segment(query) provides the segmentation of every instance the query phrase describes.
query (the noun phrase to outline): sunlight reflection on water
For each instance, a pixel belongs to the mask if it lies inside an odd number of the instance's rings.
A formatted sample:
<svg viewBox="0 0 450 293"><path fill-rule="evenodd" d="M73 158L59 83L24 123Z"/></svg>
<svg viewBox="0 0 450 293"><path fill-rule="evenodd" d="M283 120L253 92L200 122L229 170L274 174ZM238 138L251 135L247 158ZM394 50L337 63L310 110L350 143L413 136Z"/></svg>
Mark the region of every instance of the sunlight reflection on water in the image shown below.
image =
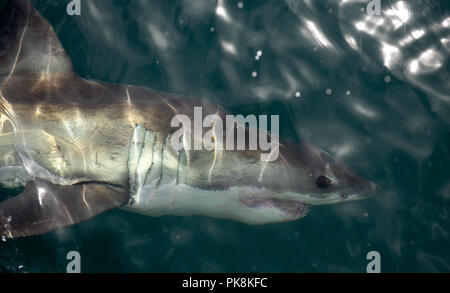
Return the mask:
<svg viewBox="0 0 450 293"><path fill-rule="evenodd" d="M382 15L369 16L364 10L368 2L359 0L213 1L119 1L98 0L86 2L82 17L68 18L49 17L80 74L88 78L141 85L172 92L208 98L237 113L266 113L281 114L284 138L310 142L330 152L382 186L382 193L364 202L318 208L299 222L259 227L250 227L235 223L204 218L145 218L118 211L53 235L38 238L36 248L24 239L1 251L0 272L6 261L9 271L19 271L19 264L31 271L54 271L64 269L64 260L40 253L33 262L26 258L37 250L62 249L57 242L87 250L95 242L112 244L104 249L92 249L98 258L87 265L90 270L117 271L350 271L363 271L366 252L380 249L386 271L449 271L449 163L450 83L449 74L450 14L445 1L382 1ZM33 1L44 14L51 15L62 8L47 1Z"/></svg>

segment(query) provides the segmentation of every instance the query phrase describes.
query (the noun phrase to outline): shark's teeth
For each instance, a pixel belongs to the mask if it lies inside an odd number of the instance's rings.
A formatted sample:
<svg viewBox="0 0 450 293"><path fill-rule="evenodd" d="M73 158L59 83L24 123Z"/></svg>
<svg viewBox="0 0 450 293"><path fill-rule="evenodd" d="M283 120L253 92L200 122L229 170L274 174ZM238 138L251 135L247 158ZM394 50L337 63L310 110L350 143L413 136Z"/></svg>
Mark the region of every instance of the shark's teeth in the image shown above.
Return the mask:
<svg viewBox="0 0 450 293"><path fill-rule="evenodd" d="M286 200L271 198L245 197L247 198L240 198L239 201L243 204L251 208L270 207L275 208L292 218L297 219L304 216L308 213L310 205L300 201L290 200Z"/></svg>
<svg viewBox="0 0 450 293"><path fill-rule="evenodd" d="M283 212L291 216L292 218L297 219L303 217L309 212L310 207L311 206L303 202L287 200L275 199L268 199L267 202L271 205Z"/></svg>

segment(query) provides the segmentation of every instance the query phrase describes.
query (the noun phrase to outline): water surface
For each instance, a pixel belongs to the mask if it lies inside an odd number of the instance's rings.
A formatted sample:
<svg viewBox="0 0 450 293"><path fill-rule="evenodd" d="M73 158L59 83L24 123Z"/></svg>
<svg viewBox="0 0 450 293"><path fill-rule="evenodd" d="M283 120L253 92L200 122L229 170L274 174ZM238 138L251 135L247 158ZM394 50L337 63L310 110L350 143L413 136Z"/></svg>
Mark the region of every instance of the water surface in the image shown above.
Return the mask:
<svg viewBox="0 0 450 293"><path fill-rule="evenodd" d="M324 149L382 187L382 191L368 200L340 205L315 207L308 216L298 221L254 227L232 221L198 217L171 217L151 218L116 210L105 213L87 222L46 235L0 243L0 271L21 272L66 272L66 254L73 250L81 252L82 272L365 272L368 251L380 252L382 272L450 272L449 214L450 210L450 80L449 76L450 34L450 2L445 0L399 1L381 0L381 15L369 16L365 9L369 1L305 0L212 1L202 0L110 0L82 1L82 16L66 15L66 1L34 0L36 7L52 24L71 58L78 74L88 79L145 86L160 90L210 99L237 114L280 114L280 135L285 139L297 142L307 141ZM19 192L0 190L3 198Z"/></svg>

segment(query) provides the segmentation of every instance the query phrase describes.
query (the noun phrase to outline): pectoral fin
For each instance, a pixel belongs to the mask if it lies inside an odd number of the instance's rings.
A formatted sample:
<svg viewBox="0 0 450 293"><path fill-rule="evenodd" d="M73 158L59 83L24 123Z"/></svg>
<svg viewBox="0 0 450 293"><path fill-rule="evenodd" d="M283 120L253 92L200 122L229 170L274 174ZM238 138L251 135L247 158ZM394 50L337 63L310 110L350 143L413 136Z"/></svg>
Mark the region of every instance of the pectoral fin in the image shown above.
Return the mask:
<svg viewBox="0 0 450 293"><path fill-rule="evenodd" d="M125 205L129 199L128 192L123 188L101 183L86 183L68 186L57 185L41 180L37 180L28 183L22 193L15 197L6 200L0 203L0 236L8 238L14 238L44 234L56 229L72 225L81 222L106 211Z"/></svg>

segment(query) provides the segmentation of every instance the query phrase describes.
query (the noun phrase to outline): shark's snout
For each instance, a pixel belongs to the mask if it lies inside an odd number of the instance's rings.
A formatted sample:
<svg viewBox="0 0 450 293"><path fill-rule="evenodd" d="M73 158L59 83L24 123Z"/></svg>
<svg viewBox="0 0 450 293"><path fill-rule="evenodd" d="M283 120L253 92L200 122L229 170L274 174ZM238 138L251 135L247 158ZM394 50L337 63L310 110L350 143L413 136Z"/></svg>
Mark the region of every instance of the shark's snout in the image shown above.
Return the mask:
<svg viewBox="0 0 450 293"><path fill-rule="evenodd" d="M359 200L366 199L373 195L377 191L381 188L378 185L362 177L355 173L351 172L349 174L345 173L341 175L341 184L343 187L343 192L348 189L348 195L351 199L355 200Z"/></svg>
<svg viewBox="0 0 450 293"><path fill-rule="evenodd" d="M360 200L365 199L373 195L376 191L381 190L379 186L363 177L347 166L340 162L336 160L331 156L325 152L321 151L321 156L325 165L326 172L327 172L329 177L332 177L331 181L334 186L335 190L339 193L344 200Z"/></svg>

